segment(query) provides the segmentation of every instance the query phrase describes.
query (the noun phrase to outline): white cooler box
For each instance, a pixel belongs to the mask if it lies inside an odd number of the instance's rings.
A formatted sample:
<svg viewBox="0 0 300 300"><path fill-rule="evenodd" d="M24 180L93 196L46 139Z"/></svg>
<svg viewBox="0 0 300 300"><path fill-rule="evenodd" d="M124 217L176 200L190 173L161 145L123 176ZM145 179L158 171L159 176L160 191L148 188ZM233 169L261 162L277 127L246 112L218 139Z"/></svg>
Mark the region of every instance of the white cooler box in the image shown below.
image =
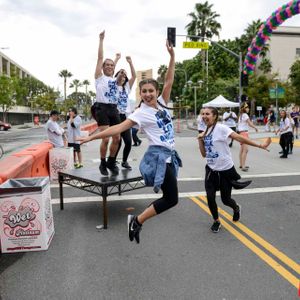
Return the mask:
<svg viewBox="0 0 300 300"><path fill-rule="evenodd" d="M32 178L27 178L9 179L0 186L0 231L1 253L10 253L47 250L54 235L54 227L51 200L49 177L34 177Z"/></svg>
<svg viewBox="0 0 300 300"><path fill-rule="evenodd" d="M49 151L49 161L50 175L50 179L54 181L59 179L58 178L58 172L61 171L67 171L73 169L74 169L74 165L73 148L54 148Z"/></svg>

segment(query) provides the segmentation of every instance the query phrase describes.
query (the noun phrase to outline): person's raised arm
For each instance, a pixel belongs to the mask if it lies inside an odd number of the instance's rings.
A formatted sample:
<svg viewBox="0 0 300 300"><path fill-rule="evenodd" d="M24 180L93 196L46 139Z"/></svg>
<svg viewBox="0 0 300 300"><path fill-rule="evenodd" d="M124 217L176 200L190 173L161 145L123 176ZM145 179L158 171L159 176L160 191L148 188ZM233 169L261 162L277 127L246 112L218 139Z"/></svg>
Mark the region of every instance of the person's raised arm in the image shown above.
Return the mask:
<svg viewBox="0 0 300 300"><path fill-rule="evenodd" d="M197 140L198 138L199 149L202 156L203 157L205 158L206 157L206 153L204 143L204 132L202 132L198 135Z"/></svg>
<svg viewBox="0 0 300 300"><path fill-rule="evenodd" d="M168 68L166 73L165 80L162 92L162 97L165 101L166 105L170 99L171 92L174 79L175 67L175 53L172 45L169 44L168 39L166 42L166 48L170 55L170 59Z"/></svg>
<svg viewBox="0 0 300 300"><path fill-rule="evenodd" d="M121 57L121 53L116 53L115 60L114 58L114 62L115 68L117 64Z"/></svg>
<svg viewBox="0 0 300 300"><path fill-rule="evenodd" d="M76 140L81 142L82 144L96 139L101 139L113 136L121 133L129 129L135 125L136 123L129 119L127 119L121 123L110 127L99 133L91 135L92 136L86 137L80 137L76 138Z"/></svg>
<svg viewBox="0 0 300 300"><path fill-rule="evenodd" d="M129 64L131 73L131 77L128 82L129 82L130 89L131 89L136 79L136 72L132 62L132 60L130 56L126 56L126 59Z"/></svg>
<svg viewBox="0 0 300 300"><path fill-rule="evenodd" d="M102 31L99 35L99 39L98 54L96 68L94 76L95 78L96 79L103 75L102 74L103 62L104 58L103 43L105 35L105 31Z"/></svg>

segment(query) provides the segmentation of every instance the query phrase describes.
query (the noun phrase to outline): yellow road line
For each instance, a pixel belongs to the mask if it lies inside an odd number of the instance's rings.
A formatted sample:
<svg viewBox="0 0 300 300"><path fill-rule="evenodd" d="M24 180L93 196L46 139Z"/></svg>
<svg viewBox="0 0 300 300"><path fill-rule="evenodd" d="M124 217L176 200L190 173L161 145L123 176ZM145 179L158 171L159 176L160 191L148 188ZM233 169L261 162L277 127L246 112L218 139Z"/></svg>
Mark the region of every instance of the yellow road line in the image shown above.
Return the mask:
<svg viewBox="0 0 300 300"><path fill-rule="evenodd" d="M282 252L263 239L263 238L258 235L241 223L237 222L238 223L234 223L235 225L249 236L258 243L287 265L288 266L299 274L300 274L300 265L293 260L291 259ZM227 212L220 208L219 209L220 213L227 219L232 223L232 216L230 216ZM207 198L201 195L197 197L207 203Z"/></svg>
<svg viewBox="0 0 300 300"><path fill-rule="evenodd" d="M252 242L235 229L224 220L225 219L220 218L222 225L233 235L258 256L277 272L295 287L298 289L299 287L299 279L297 278L277 262L263 251L259 248ZM190 199L201 208L210 215L210 212L208 207L202 202L196 198L195 197L191 197Z"/></svg>

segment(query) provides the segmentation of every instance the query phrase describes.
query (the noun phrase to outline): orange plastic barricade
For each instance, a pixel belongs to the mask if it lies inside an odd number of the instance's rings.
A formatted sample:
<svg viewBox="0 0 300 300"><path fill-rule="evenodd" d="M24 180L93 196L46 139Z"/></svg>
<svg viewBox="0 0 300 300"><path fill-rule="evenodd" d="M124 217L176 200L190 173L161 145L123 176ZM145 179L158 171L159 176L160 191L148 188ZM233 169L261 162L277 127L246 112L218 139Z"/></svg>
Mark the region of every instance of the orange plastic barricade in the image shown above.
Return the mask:
<svg viewBox="0 0 300 300"><path fill-rule="evenodd" d="M0 161L0 177L2 181L3 182L7 180L7 179L16 178L22 178L31 177L31 171L33 163L33 157L31 156L8 156Z"/></svg>
<svg viewBox="0 0 300 300"><path fill-rule="evenodd" d="M21 157L26 156L30 156L33 158L33 162L31 172L31 177L34 177L49 176L49 150L54 147L49 142L44 142L39 144L33 145L19 152L12 155L13 156Z"/></svg>

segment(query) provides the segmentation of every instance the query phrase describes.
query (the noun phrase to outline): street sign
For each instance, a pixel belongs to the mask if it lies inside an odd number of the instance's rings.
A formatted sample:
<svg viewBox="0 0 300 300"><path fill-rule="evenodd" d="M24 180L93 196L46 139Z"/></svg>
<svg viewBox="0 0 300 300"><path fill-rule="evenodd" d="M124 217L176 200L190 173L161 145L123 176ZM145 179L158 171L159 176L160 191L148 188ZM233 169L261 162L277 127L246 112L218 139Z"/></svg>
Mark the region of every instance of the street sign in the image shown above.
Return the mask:
<svg viewBox="0 0 300 300"><path fill-rule="evenodd" d="M183 48L188 48L201 49L205 49L205 50L209 49L209 43L207 42L202 42L190 41L188 42L183 42Z"/></svg>
<svg viewBox="0 0 300 300"><path fill-rule="evenodd" d="M257 106L256 109L258 111L262 111L262 106Z"/></svg>
<svg viewBox="0 0 300 300"><path fill-rule="evenodd" d="M277 90L277 98L276 95L276 88L270 88L269 91L269 97L272 99L280 99L284 98L285 94L285 90L281 87L278 87Z"/></svg>

